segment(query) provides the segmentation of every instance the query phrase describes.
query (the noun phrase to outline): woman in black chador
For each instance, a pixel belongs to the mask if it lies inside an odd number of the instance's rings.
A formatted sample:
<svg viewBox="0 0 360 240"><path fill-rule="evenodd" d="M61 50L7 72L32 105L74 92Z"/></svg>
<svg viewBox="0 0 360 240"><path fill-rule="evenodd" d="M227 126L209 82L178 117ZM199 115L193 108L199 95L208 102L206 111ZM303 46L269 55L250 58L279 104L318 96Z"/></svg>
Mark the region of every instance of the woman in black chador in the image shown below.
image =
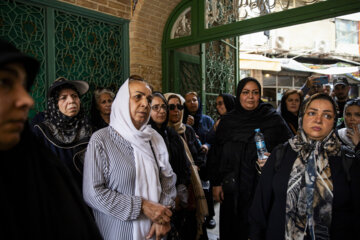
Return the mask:
<svg viewBox="0 0 360 240"><path fill-rule="evenodd" d="M261 87L259 83L256 79L248 77L241 80L238 84L235 105L235 109L222 117L216 132L216 143L215 147L218 160L214 166L218 170L218 174L212 174L211 179L213 186L213 191L214 199L220 202L220 239L224 240L229 239L244 239L248 239L248 210L252 201L259 174L261 173L261 167L265 164L266 160L259 160L257 157L256 145L254 141L254 129L259 128L264 135L267 149L269 152L277 145L284 142L291 137L290 131L281 117L270 104L262 102L260 98L261 94Z"/></svg>

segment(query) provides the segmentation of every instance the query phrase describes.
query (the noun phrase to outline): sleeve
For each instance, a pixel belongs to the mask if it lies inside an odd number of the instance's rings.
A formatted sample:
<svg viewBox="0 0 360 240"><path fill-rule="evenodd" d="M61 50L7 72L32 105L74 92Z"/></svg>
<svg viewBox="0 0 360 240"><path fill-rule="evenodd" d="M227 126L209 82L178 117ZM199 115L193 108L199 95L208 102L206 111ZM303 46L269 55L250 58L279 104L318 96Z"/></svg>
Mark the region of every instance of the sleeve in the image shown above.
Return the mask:
<svg viewBox="0 0 360 240"><path fill-rule="evenodd" d="M273 196L272 195L272 190L273 178L275 173L274 169L276 156L276 151L278 148L277 146L272 152L264 167L258 184L255 193L254 199L250 208L249 213L249 221L250 225L249 232L249 238L252 240L256 240L265 239L265 231L266 233L268 215L270 211Z"/></svg>
<svg viewBox="0 0 360 240"><path fill-rule="evenodd" d="M208 135L212 130L215 122L214 121L210 116L208 116L207 125L207 130L205 134L205 144L208 148L209 149L210 149L212 144L209 140L208 142Z"/></svg>
<svg viewBox="0 0 360 240"><path fill-rule="evenodd" d="M96 141L93 137L89 142L85 156L83 183L83 196L87 204L92 208L103 213L124 221L137 219L141 212L142 201L141 197L137 196L126 195L108 188L107 186L105 177L108 172L107 161L105 154L103 154L103 147L101 141Z"/></svg>
<svg viewBox="0 0 360 240"><path fill-rule="evenodd" d="M160 200L159 202L164 205L169 206L173 208L175 207L176 189L176 181L177 177L175 173L174 173L168 160L166 162L165 160L163 166L160 167L160 182L162 190L161 193Z"/></svg>

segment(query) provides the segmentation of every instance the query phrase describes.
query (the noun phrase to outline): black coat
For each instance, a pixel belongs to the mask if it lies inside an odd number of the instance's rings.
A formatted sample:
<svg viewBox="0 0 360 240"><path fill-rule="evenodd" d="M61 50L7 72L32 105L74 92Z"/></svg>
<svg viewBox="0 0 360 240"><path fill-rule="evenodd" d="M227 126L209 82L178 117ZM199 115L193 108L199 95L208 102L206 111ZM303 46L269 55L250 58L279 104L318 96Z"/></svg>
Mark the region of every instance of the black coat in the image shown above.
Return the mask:
<svg viewBox="0 0 360 240"><path fill-rule="evenodd" d="M289 177L293 164L298 154L289 146L286 150L280 166L275 171L276 148L272 153L263 170L261 176L250 212L249 216L250 226L250 240L263 239L284 239L285 233L285 210L288 182ZM353 162L351 170L351 182L347 181L341 157L329 157L329 161L334 188L333 192L334 196L333 200L332 221L330 232L331 239L360 239L359 231L353 231L360 226L360 218L359 214L360 204L360 166L359 157Z"/></svg>
<svg viewBox="0 0 360 240"><path fill-rule="evenodd" d="M101 239L101 236L91 215L68 169L43 145L35 137L27 127L22 134L20 143L9 151L0 151L0 157L2 164L2 173L0 173L2 197L0 208L1 215L4 220L0 228L0 239L93 239Z"/></svg>

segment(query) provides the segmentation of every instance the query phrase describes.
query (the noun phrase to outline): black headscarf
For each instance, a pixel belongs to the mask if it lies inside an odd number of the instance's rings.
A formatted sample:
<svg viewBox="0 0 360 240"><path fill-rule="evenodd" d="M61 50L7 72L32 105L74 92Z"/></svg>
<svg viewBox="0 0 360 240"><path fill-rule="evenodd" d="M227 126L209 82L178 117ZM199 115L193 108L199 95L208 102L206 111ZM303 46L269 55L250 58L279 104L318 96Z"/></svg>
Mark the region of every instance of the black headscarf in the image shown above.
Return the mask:
<svg viewBox="0 0 360 240"><path fill-rule="evenodd" d="M163 138L167 147L169 154L169 161L171 166L173 170L177 176L177 180L176 185L183 184L187 185L190 180L190 171L187 160L185 152L183 143L178 133L172 128L167 126L169 117L169 113L167 110L167 115L166 119L159 129L158 125L150 117L149 123ZM152 96L161 98L166 106L169 106L163 94L159 92L153 92Z"/></svg>
<svg viewBox="0 0 360 240"><path fill-rule="evenodd" d="M222 97L227 111L227 113L231 111L235 108L235 97L231 94L225 93L221 93L223 94L218 95Z"/></svg>
<svg viewBox="0 0 360 240"><path fill-rule="evenodd" d="M284 119L286 121L293 133L295 135L298 128L298 114L297 116L292 113L288 111L286 103L286 99L292 94L286 96L285 94L284 94L281 100L280 107L280 112L279 112ZM302 100L302 96L300 96L300 105L301 107ZM293 94L300 94L295 92L294 92ZM299 109L300 111L300 106ZM299 110L298 113L299 115Z"/></svg>
<svg viewBox="0 0 360 240"><path fill-rule="evenodd" d="M62 113L59 109L58 104L59 95L62 89L71 89L75 91L78 95L80 97L78 90L72 85L68 84L64 84L53 90L48 98L48 102L47 109L45 113L45 121L52 136L52 137L56 139L62 143L67 144L72 143L87 137L91 137L92 130L91 126L88 120L85 116L81 106L79 112L76 116L72 117L67 116Z"/></svg>
<svg viewBox="0 0 360 240"><path fill-rule="evenodd" d="M281 117L272 106L270 103L264 103L260 98L259 105L253 110L246 110L241 106L240 101L240 95L242 90L247 83L251 81L255 83L258 87L261 94L261 86L257 80L253 78L249 77L241 80L238 85L237 90L237 94L235 102L235 109L224 116L223 116L216 133L217 142L222 143L229 140L232 141L248 142L250 138L254 135L254 129L260 128L260 130L272 127L272 128L277 126L281 128L284 128L288 131L283 119Z"/></svg>
<svg viewBox="0 0 360 240"><path fill-rule="evenodd" d="M199 97L197 97L198 103L198 108L195 114L194 116L193 114L194 120L193 128L197 133L197 131L199 128L200 121L202 116L202 105L201 101ZM188 116L191 115L186 105L186 103L184 103L184 110L183 123L186 123L187 121Z"/></svg>

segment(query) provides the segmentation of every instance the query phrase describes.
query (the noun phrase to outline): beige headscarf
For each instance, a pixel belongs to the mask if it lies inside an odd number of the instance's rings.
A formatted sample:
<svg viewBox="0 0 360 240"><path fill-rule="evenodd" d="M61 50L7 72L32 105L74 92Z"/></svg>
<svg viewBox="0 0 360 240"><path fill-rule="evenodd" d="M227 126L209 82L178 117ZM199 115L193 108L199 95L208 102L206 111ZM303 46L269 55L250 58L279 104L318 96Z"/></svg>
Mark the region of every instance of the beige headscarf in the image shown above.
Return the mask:
<svg viewBox="0 0 360 240"><path fill-rule="evenodd" d="M201 180L199 176L198 171L193 159L187 143L182 136L186 129L186 125L182 123L183 117L183 109L180 113L180 120L175 123L168 122L168 126L174 128L180 136L183 142L186 154L189 162L190 162L191 178L191 184L192 184L196 201L196 208L197 230L197 234L196 239L199 239L203 233L202 228L206 216L208 216L208 208L207 203L204 192L202 186ZM185 100L181 95L173 93L165 93L164 96L168 102L170 96L175 95L180 99L181 104L184 104Z"/></svg>

